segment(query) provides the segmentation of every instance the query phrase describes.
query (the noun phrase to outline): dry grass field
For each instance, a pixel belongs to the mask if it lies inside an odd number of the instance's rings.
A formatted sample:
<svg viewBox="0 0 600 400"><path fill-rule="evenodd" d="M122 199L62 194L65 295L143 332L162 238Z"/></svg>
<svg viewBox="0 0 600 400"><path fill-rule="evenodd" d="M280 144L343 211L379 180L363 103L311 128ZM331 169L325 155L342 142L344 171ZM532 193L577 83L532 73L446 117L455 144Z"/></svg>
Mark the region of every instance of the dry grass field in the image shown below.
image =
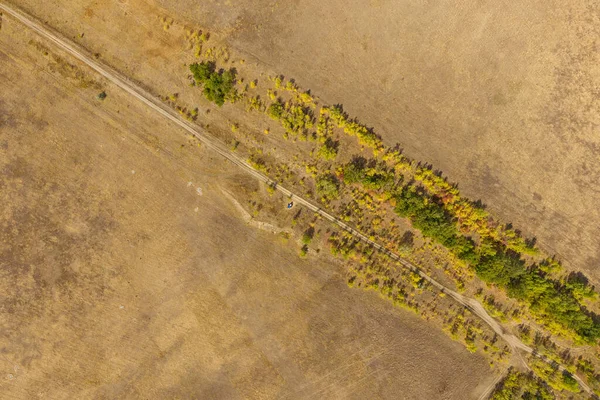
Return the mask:
<svg viewBox="0 0 600 400"><path fill-rule="evenodd" d="M597 3L589 0L516 2L479 1L428 3L386 0L320 1L175 1L123 0L116 2L48 1L41 5L31 0L20 0L18 4L82 44L105 56L112 64L142 80L152 78L153 85L178 90L183 82L172 78L181 75L178 68L182 50L175 28L164 32L156 18L162 14L179 22L209 28L250 60L274 71L296 79L303 87L312 88L328 104L342 103L350 113L376 129L388 144L399 143L408 156L431 164L442 171L470 197L481 200L497 215L538 240L538 245L549 253L558 255L568 267L584 270L598 282L600 214L596 206L600 198L600 171L597 166L599 109L597 95L600 79L597 44L600 9Z"/></svg>
<svg viewBox="0 0 600 400"><path fill-rule="evenodd" d="M158 0L173 15L184 17L229 35L228 42L279 72L294 78L304 87L312 88L329 104L343 103L348 112L374 127L390 145L398 142L410 157L433 164L460 185L463 192L475 199L481 199L497 215L538 240L539 246L563 259L568 266L583 270L600 281L600 249L597 239L600 234L600 168L597 161L600 150L600 105L598 99L600 84L600 63L597 39L600 33L600 4L593 0L559 1L464 1L420 2L400 0L300 1L182 1Z"/></svg>
<svg viewBox="0 0 600 400"><path fill-rule="evenodd" d="M0 215L0 397L11 399L134 398L357 398L454 399L477 398L493 380L486 362L411 313L396 308L373 293L347 288L340 265L325 257L298 259L296 247L282 242L277 236L248 226L220 189L252 185L248 178L135 101L60 52L51 49L48 56L36 37L12 20L4 16L0 33L0 201L3 205ZM85 40L111 41L86 27ZM46 2L39 12L48 12L54 4ZM103 90L109 95L102 101L95 97ZM133 73L145 73L132 62ZM62 20L77 28L75 20Z"/></svg>

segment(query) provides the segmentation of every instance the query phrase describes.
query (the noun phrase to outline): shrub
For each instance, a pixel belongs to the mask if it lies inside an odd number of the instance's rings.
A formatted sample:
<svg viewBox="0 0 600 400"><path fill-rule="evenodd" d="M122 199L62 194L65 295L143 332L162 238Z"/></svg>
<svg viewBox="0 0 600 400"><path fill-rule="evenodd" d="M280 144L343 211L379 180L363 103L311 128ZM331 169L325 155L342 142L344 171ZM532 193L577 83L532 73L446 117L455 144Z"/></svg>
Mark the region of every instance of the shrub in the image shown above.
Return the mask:
<svg viewBox="0 0 600 400"><path fill-rule="evenodd" d="M312 227L310 227L303 233L302 238L302 243L305 245L309 245L312 240L314 236L314 228Z"/></svg>
<svg viewBox="0 0 600 400"><path fill-rule="evenodd" d="M267 114L273 119L279 121L282 126L286 129L286 132L293 134L307 132L305 131L313 126L313 116L312 111L308 108L291 102L281 103L278 99L268 107Z"/></svg>
<svg viewBox="0 0 600 400"><path fill-rule="evenodd" d="M347 114L343 110L342 105L336 105L325 110L329 112L331 118L339 128L343 128L344 132L352 136L357 136L359 143L374 149L379 149L382 145L381 139L370 129L355 120L350 120Z"/></svg>
<svg viewBox="0 0 600 400"><path fill-rule="evenodd" d="M396 197L396 203L395 212L401 216L409 218L415 228L419 229L425 237L431 238L447 247L452 248L456 245L457 241L458 230L448 214L437 204L431 199L420 193L413 187L404 187L400 193Z"/></svg>
<svg viewBox="0 0 600 400"><path fill-rule="evenodd" d="M555 398L552 392L544 382L530 373L526 374L526 373L519 372L511 367L504 378L497 386L490 398L493 400L510 400L519 398L528 399L549 400Z"/></svg>
<svg viewBox="0 0 600 400"><path fill-rule="evenodd" d="M331 160L335 159L338 153L338 142L335 142L329 138L327 138L325 142L319 149L317 153L319 157L320 157L326 160Z"/></svg>
<svg viewBox="0 0 600 400"><path fill-rule="evenodd" d="M343 172L344 182L348 184L355 183L361 183L367 190L378 190L390 188L394 185L395 177L394 173L386 171L381 165L376 165L371 167L367 167L367 160L361 157L355 157L353 161L343 167Z"/></svg>
<svg viewBox="0 0 600 400"><path fill-rule="evenodd" d="M560 391L564 390L575 393L579 393L581 390L577 382L569 372L565 371L559 371L557 363L549 364L539 359L532 359L529 364L533 371L552 387L554 389Z"/></svg>
<svg viewBox="0 0 600 400"><path fill-rule="evenodd" d="M300 257L304 258L305 257L307 256L308 251L308 247L306 244L302 246L299 253Z"/></svg>
<svg viewBox="0 0 600 400"><path fill-rule="evenodd" d="M264 173L268 173L268 169L266 163L263 159L258 156L254 154L252 154L248 159L248 163L255 169Z"/></svg>
<svg viewBox="0 0 600 400"><path fill-rule="evenodd" d="M337 179L334 175L330 174L326 174L321 176L317 180L317 190L319 194L328 200L336 199L339 195L339 183Z"/></svg>
<svg viewBox="0 0 600 400"><path fill-rule="evenodd" d="M267 110L267 114L274 120L278 120L282 117L284 110L283 104L279 102L275 102L271 104Z"/></svg>

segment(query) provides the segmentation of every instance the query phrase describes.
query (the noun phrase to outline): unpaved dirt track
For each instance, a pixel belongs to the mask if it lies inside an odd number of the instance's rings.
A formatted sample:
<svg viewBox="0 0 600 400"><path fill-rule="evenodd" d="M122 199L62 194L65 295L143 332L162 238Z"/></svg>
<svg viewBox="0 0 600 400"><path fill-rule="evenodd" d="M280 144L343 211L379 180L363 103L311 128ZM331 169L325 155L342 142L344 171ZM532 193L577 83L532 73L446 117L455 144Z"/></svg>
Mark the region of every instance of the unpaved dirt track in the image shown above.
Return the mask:
<svg viewBox="0 0 600 400"><path fill-rule="evenodd" d="M506 332L502 325L489 315L480 303L473 299L464 296L446 287L423 272L416 266L368 237L302 197L296 195L256 170L242 159L234 155L223 145L210 137L197 126L183 119L173 110L156 99L141 87L110 67L93 59L85 51L24 13L1 2L0 9L64 50L71 54L103 76L160 114L184 129L199 140L209 148L241 168L256 179L274 187L285 195L319 215L342 228L357 238L389 256L403 266L418 274L441 291L449 295L457 302L470 310L487 324L501 337L505 340L513 351L521 350L533 354L533 349L522 342L515 336ZM579 377L573 376L582 388L591 394L591 390ZM564 370L561 365L560 370Z"/></svg>

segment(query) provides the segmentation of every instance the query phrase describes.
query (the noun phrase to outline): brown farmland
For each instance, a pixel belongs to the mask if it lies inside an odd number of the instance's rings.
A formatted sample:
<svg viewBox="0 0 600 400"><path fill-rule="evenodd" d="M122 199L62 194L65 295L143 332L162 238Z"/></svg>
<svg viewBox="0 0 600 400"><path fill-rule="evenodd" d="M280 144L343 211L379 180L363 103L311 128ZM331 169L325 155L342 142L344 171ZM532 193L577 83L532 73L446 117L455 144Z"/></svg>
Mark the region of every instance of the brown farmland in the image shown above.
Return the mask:
<svg viewBox="0 0 600 400"><path fill-rule="evenodd" d="M394 308L373 293L350 289L345 285L340 266L325 258L299 259L295 248L282 243L278 236L247 226L233 205L222 195L221 187L237 186L249 179L130 97L54 49L55 58L45 56L37 38L6 17L0 32L0 172L0 195L3 207L0 223L0 263L2 378L0 390L7 398L361 398L476 398L493 380L486 362L409 312ZM109 95L103 102L95 97L102 89Z"/></svg>
<svg viewBox="0 0 600 400"><path fill-rule="evenodd" d="M600 277L600 247L597 239L600 235L600 165L597 161L600 154L600 53L597 41L600 34L600 3L591 0L561 1L506 1L418 2L406 0L296 1L181 1L159 0L172 14L192 19L207 27L228 33L230 42L273 69L296 79L302 86L313 89L329 104L343 103L348 112L375 128L389 144L399 143L408 156L438 167L472 199L481 199L497 215L531 237L536 237L540 246L551 254L556 254L570 267L584 270L598 281Z"/></svg>

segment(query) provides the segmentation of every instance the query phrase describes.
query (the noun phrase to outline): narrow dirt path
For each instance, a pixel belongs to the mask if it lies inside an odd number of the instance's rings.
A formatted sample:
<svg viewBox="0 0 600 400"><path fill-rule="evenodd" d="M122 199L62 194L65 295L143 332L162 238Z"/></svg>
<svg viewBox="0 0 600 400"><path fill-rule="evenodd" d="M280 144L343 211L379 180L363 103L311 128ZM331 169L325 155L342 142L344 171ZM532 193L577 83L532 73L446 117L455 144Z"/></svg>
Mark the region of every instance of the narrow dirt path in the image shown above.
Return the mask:
<svg viewBox="0 0 600 400"><path fill-rule="evenodd" d="M416 266L368 237L307 200L294 194L290 191L256 170L245 161L232 153L222 144L218 142L199 127L183 119L173 110L161 102L138 85L111 67L89 56L87 51L64 37L59 33L39 22L35 18L0 1L0 9L60 48L69 53L124 90L148 106L153 110L187 131L208 147L241 168L256 179L274 187L296 203L302 205L345 230L357 238L384 253L404 267L418 274L441 291L452 297L456 301L470 310L492 328L496 334L506 341L513 351L521 350L527 353L534 353L533 349L522 342L515 336L507 332L500 323L491 317L480 303L473 299L464 296L446 287L423 272ZM593 393L589 387L578 377L573 375L583 389L589 393ZM542 356L537 355L545 361L549 361ZM560 365L560 371L566 370Z"/></svg>

